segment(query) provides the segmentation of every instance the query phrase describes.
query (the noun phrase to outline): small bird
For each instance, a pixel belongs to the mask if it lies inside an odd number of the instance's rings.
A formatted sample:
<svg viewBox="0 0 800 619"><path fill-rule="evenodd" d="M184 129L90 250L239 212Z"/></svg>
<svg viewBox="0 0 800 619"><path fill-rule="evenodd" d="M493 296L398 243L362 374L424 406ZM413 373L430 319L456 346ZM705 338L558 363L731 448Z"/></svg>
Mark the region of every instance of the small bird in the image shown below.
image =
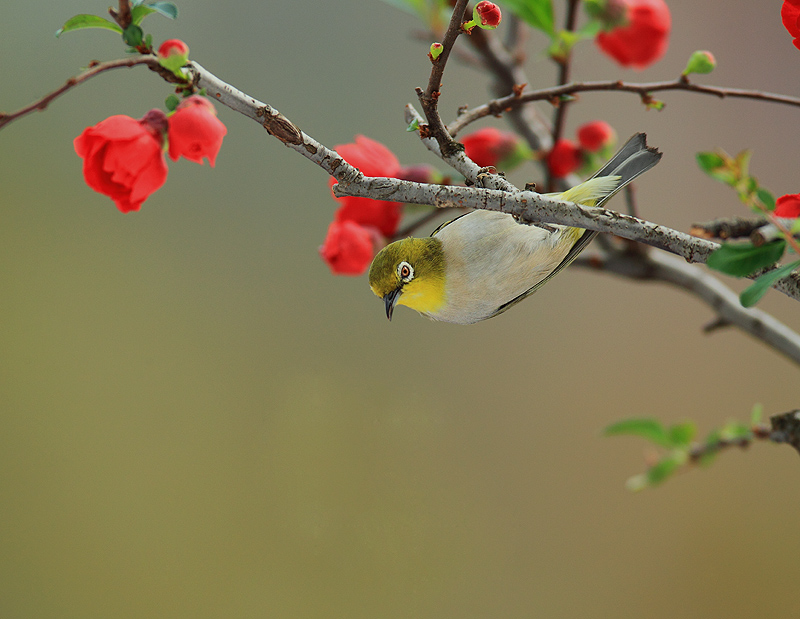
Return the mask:
<svg viewBox="0 0 800 619"><path fill-rule="evenodd" d="M475 210L442 225L427 238L408 238L388 244L375 257L369 270L369 283L373 292L384 301L387 318L391 320L395 305L404 305L434 320L460 324L469 324L497 316L533 293L572 262L598 233L579 228L550 224L544 227L520 223L509 214L484 210ZM658 150L647 146L645 133L635 135L590 179L560 194L547 194L562 200L588 206L600 206L637 177L657 164L662 155Z"/></svg>

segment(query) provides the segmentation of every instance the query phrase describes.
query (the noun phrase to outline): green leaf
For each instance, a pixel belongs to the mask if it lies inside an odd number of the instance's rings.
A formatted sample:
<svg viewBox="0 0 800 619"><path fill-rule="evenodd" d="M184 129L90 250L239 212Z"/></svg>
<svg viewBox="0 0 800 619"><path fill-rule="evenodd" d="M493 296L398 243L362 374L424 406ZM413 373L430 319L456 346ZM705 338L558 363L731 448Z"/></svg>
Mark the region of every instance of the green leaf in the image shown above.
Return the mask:
<svg viewBox="0 0 800 619"><path fill-rule="evenodd" d="M419 129L419 119L414 118L411 122L407 127L406 130L407 132L411 132L415 131Z"/></svg>
<svg viewBox="0 0 800 619"><path fill-rule="evenodd" d="M145 5L140 5L133 8L131 12L132 18L132 23L136 25L140 25L144 18L149 15L155 12L155 10Z"/></svg>
<svg viewBox="0 0 800 619"><path fill-rule="evenodd" d="M165 106L167 110L171 112L175 110L180 102L180 98L174 94L170 94L165 101Z"/></svg>
<svg viewBox="0 0 800 619"><path fill-rule="evenodd" d="M790 233L794 235L800 233L800 218L796 219L798 220L795 220L790 230Z"/></svg>
<svg viewBox="0 0 800 619"><path fill-rule="evenodd" d="M652 486L660 484L668 478L680 467L688 461L688 454L686 450L678 449L665 456L657 463L646 472L648 483Z"/></svg>
<svg viewBox="0 0 800 619"><path fill-rule="evenodd" d="M771 192L763 188L757 188L756 191L756 195L761 202L768 211L772 211L775 209L776 203L774 196Z"/></svg>
<svg viewBox="0 0 800 619"><path fill-rule="evenodd" d="M800 260L785 265L763 274L756 279L753 283L740 294L740 303L745 307L752 307L761 299L769 288L779 279L787 275L800 266Z"/></svg>
<svg viewBox="0 0 800 619"><path fill-rule="evenodd" d="M761 269L775 264L783 254L786 244L786 240L780 239L757 247L750 243L725 243L709 255L707 262L708 267L736 277L745 277Z"/></svg>
<svg viewBox="0 0 800 619"><path fill-rule="evenodd" d="M659 421L652 419L628 419L613 424L605 428L603 432L604 436L629 435L633 435L642 437L661 446L672 448L673 444L667 431Z"/></svg>
<svg viewBox="0 0 800 619"><path fill-rule="evenodd" d="M178 15L178 11L177 7L174 3L165 1L158 1L156 2L148 2L146 6L164 16L170 19L177 19Z"/></svg>
<svg viewBox="0 0 800 619"><path fill-rule="evenodd" d="M761 423L762 418L763 414L763 407L761 403L756 403L753 407L751 413L751 426L755 426Z"/></svg>
<svg viewBox="0 0 800 619"><path fill-rule="evenodd" d="M446 22L446 16L444 12L446 8L446 0L382 0L386 3L400 10L417 16L436 33L443 29L443 26Z"/></svg>
<svg viewBox="0 0 800 619"><path fill-rule="evenodd" d="M700 152L696 154L696 159L699 166L706 173L711 174L715 169L727 166L724 158L717 153L713 152Z"/></svg>
<svg viewBox="0 0 800 619"><path fill-rule="evenodd" d="M746 425L738 421L734 420L727 423L720 431L720 436L722 440L729 441L736 441L742 439L748 439L752 438L752 433L750 428Z"/></svg>
<svg viewBox="0 0 800 619"><path fill-rule="evenodd" d="M139 47L142 43L144 34L141 28L135 24L130 24L122 34L124 42L134 48Z"/></svg>
<svg viewBox="0 0 800 619"><path fill-rule="evenodd" d="M696 425L690 421L671 426L668 432L670 441L673 446L688 446L695 438L697 432Z"/></svg>
<svg viewBox="0 0 800 619"><path fill-rule="evenodd" d="M552 0L501 0L500 5L509 7L509 10L531 26L544 32L552 37L555 33Z"/></svg>
<svg viewBox="0 0 800 619"><path fill-rule="evenodd" d="M696 154L696 159L699 166L705 173L716 180L728 185L732 185L736 183L739 177L732 169L733 161L715 152L701 152Z"/></svg>
<svg viewBox="0 0 800 619"><path fill-rule="evenodd" d="M108 20L98 16L85 14L81 14L68 19L60 29L56 31L55 36L58 37L63 33L80 29L93 28L98 28L110 30L121 34L122 30L118 25Z"/></svg>

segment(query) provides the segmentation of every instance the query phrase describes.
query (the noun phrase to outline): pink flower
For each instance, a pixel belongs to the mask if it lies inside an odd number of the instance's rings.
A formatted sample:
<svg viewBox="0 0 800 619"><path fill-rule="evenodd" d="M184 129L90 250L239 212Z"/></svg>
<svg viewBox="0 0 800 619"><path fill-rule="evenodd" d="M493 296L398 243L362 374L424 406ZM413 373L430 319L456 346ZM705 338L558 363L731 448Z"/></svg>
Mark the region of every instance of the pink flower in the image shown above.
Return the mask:
<svg viewBox="0 0 800 619"><path fill-rule="evenodd" d="M774 216L781 218L800 218L800 194L790 194L779 197L776 201L776 207L774 211Z"/></svg>
<svg viewBox="0 0 800 619"><path fill-rule="evenodd" d="M216 111L212 103L202 96L194 95L183 100L172 115L168 117L169 131L169 157L175 161L181 156L189 160L202 165L204 157L208 159L210 166L214 167L216 158L227 130L225 126L216 116Z"/></svg>
<svg viewBox="0 0 800 619"><path fill-rule="evenodd" d="M578 142L582 148L590 152L598 152L615 140L615 133L612 127L605 121L596 120L582 125L578 128L577 133Z"/></svg>
<svg viewBox="0 0 800 619"><path fill-rule="evenodd" d="M164 113L158 110L152 110L140 121L124 115L111 116L93 127L86 128L74 141L75 152L83 159L83 172L86 183L94 190L111 198L121 212L138 211L144 201L164 184L168 171L163 152L163 133L166 127L166 119Z"/></svg>
<svg viewBox="0 0 800 619"><path fill-rule="evenodd" d="M330 224L326 238L319 250L321 256L334 274L351 275L359 275L365 272L369 266L375 254L376 240L381 241L380 233L373 228L368 228L348 220L340 221L336 220Z"/></svg>
<svg viewBox="0 0 800 619"><path fill-rule="evenodd" d="M368 198L347 196L337 199L341 205L335 216L336 221L351 221L369 227L377 228L386 237L391 237L396 231L402 215L402 206L399 202L375 200ZM399 161L389 149L380 143L364 136L357 135L354 143L334 146L337 153L348 163L356 167L364 174L371 177L389 177L398 178L401 168ZM332 187L336 182L332 177L329 182Z"/></svg>
<svg viewBox="0 0 800 619"><path fill-rule="evenodd" d="M582 151L570 140L562 138L557 141L553 148L547 155L546 162L551 174L555 178L562 178L566 176L579 168L583 159Z"/></svg>
<svg viewBox="0 0 800 619"><path fill-rule="evenodd" d="M465 147L466 155L481 167L497 166L504 159L515 152L518 144L518 137L512 133L501 131L494 127L486 127L465 136L462 141Z"/></svg>
<svg viewBox="0 0 800 619"><path fill-rule="evenodd" d="M602 51L610 56L623 66L643 69L661 58L666 50L671 27L671 15L664 0L614 0L617 4L622 6L625 11L624 23L606 32L600 32L596 37L596 42Z"/></svg>

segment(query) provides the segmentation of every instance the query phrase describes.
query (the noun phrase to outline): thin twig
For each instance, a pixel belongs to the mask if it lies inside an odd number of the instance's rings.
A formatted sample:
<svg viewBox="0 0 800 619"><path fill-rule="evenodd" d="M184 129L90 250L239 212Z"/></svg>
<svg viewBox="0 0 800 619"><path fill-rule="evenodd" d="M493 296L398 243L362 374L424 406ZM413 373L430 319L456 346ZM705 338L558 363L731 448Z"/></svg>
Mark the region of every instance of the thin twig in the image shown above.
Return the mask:
<svg viewBox="0 0 800 619"><path fill-rule="evenodd" d="M69 78L64 85L26 106L14 112L8 113L0 113L0 129L11 122L32 112L46 109L50 102L66 92L95 76L110 70L145 65L167 79L171 76L173 82L177 81L177 76L159 66L156 57L149 56L134 56L127 58L105 62L91 64L90 68L76 76Z"/></svg>
<svg viewBox="0 0 800 619"><path fill-rule="evenodd" d="M561 101L555 108L552 133L554 142L558 141L562 134L566 115L566 111L569 106L569 101ZM570 79L572 54L570 49L562 57L555 59L559 66L558 86L564 85L568 83ZM578 0L568 0L565 28L565 31L570 32L574 31L577 18L577 10Z"/></svg>
<svg viewBox="0 0 800 619"><path fill-rule="evenodd" d="M648 97L652 92L678 90L694 92L724 98L728 97L750 99L778 103L800 107L800 98L759 91L694 84L682 78L671 81L646 83L634 83L615 81L577 82L521 94L521 96L510 95L494 100L470 110L466 110L453 122L449 124L447 128L450 135L454 136L466 126L478 119L490 115L499 116L533 101L546 100L556 100L563 96L584 92L602 91L627 92L637 94L641 97Z"/></svg>
<svg viewBox="0 0 800 619"><path fill-rule="evenodd" d="M442 42L443 48L441 53L432 63L431 72L426 90L417 89L417 93L427 121L429 134L436 139L443 154L448 155L454 150L458 150L460 147L447 132L446 128L438 112L438 103L443 73L449 56L458 36L463 32L462 28L463 18L468 0L458 0L455 5L448 29Z"/></svg>

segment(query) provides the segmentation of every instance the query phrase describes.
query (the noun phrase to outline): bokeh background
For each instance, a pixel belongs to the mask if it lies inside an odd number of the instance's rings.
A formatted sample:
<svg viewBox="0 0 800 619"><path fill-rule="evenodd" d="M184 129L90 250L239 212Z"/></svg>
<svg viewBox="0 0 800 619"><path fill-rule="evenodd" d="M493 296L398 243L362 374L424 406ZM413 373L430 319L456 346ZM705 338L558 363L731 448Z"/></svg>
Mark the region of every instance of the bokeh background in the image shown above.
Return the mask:
<svg viewBox="0 0 800 619"><path fill-rule="evenodd" d="M626 478L642 470L647 446L633 438L602 439L601 428L624 417L653 416L669 423L695 418L702 434L733 417L745 420L756 401L771 415L800 406L799 368L760 343L732 329L702 334L713 313L684 292L571 268L531 299L495 320L468 327L432 323L401 307L390 324L364 278L333 277L317 254L335 207L324 173L241 116L219 109L229 131L215 169L182 161L171 165L168 183L135 214L124 215L84 184L71 141L86 127L119 112L137 117L160 105L171 89L142 68L105 74L1 132L0 143L0 614L3 618L182 617L788 617L800 614L796 588L800 550L800 459L791 448L764 444L723 455L711 469L690 471L657 489L632 495L623 488ZM426 81L429 65L415 19L381 2L296 0L280 2L182 2L176 23L154 15L144 22L157 41L180 36L206 68L281 111L329 147L363 133L388 145L405 164L436 161L403 126L402 107ZM665 111L646 111L634 95L586 94L570 109L568 135L583 121L604 118L624 137L641 130L665 153L662 163L638 184L642 216L685 231L695 221L746 213L732 192L701 174L693 160L699 150L753 148L752 172L777 195L798 192L798 108L664 92ZM576 50L575 79L672 80L695 49L713 50L720 68L697 81L800 95L800 54L779 22L780 2L668 0L674 23L668 55L644 73L619 68L587 42ZM121 57L121 42L110 32L85 30L54 39L55 28L76 12L102 14L109 4L90 0L33 1L5 5L0 26L0 109L14 110L57 86L91 60ZM453 62L444 79L444 117L487 100L485 76ZM532 35L527 69L532 87L552 85L556 70L542 53L544 39ZM761 307L800 330L800 305L770 291ZM541 180L533 164L514 180Z"/></svg>

